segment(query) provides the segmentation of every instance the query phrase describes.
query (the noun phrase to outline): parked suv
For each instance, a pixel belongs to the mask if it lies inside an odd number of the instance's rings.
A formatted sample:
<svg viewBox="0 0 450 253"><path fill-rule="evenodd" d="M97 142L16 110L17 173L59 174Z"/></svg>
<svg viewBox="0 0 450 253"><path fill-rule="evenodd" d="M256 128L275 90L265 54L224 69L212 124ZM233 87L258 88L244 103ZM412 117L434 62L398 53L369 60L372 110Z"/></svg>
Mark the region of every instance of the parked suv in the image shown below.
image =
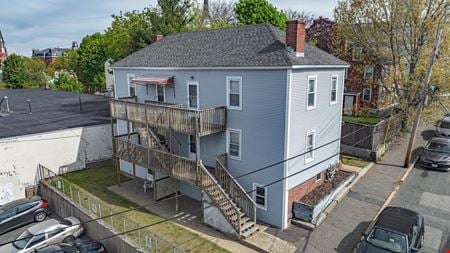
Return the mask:
<svg viewBox="0 0 450 253"><path fill-rule="evenodd" d="M40 197L34 196L36 197L25 198L10 202L0 207L0 235L16 228L32 222L40 222L45 220L48 215L50 215L50 210L48 206L48 202L44 200Z"/></svg>
<svg viewBox="0 0 450 253"><path fill-rule="evenodd" d="M69 217L60 221L53 219L49 219L28 228L13 242L0 247L0 253L30 253L37 249L62 242L66 243L70 243L74 242L76 238L80 236L84 230L84 227L76 217Z"/></svg>
<svg viewBox="0 0 450 253"><path fill-rule="evenodd" d="M359 244L356 251L358 253L385 253L383 252L406 253L416 252L424 245L424 219L422 215L410 210L398 207L388 207L383 210L374 223L369 226L368 233L365 233L363 239Z"/></svg>
<svg viewBox="0 0 450 253"><path fill-rule="evenodd" d="M450 116L446 115L436 126L436 134L439 136L446 137L450 138Z"/></svg>

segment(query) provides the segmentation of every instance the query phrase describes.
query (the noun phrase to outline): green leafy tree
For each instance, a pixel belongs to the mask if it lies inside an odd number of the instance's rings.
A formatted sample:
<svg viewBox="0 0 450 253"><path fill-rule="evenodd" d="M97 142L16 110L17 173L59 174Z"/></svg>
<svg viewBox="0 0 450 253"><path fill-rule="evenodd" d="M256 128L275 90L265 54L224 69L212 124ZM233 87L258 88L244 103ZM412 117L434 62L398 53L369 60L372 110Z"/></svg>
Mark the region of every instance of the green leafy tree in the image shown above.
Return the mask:
<svg viewBox="0 0 450 253"><path fill-rule="evenodd" d="M149 44L152 33L150 25L150 15L151 9L147 8L142 11L134 11L122 13L118 15L112 15L113 20L110 27L108 27L105 33L106 40L108 41L106 49L107 55L114 61L121 59L136 51L145 47Z"/></svg>
<svg viewBox="0 0 450 253"><path fill-rule="evenodd" d="M3 68L3 81L6 83L6 87L12 89L20 89L24 87L26 80L24 57L14 54L12 54L5 60Z"/></svg>
<svg viewBox="0 0 450 253"><path fill-rule="evenodd" d="M80 93L84 91L84 88L82 84L77 80L75 78L64 72L62 72L58 74L58 75L49 85L50 89L59 90L61 90L73 92Z"/></svg>
<svg viewBox="0 0 450 253"><path fill-rule="evenodd" d="M152 29L154 34L159 34L166 35L178 32L187 31L192 29L190 25L194 19L194 15L192 13L192 8L195 6L191 0L158 0L158 7L152 9L148 12L150 20L152 25Z"/></svg>
<svg viewBox="0 0 450 253"><path fill-rule="evenodd" d="M71 63L75 66L75 71L77 74L80 81L86 86L87 92L91 93L97 91L103 91L105 88L105 84L104 80L99 76L104 76L104 64L108 58L106 51L107 44L106 42L105 35L98 33L93 34L85 36L82 41L79 48L73 52L72 58L76 62Z"/></svg>
<svg viewBox="0 0 450 253"><path fill-rule="evenodd" d="M238 24L245 25L263 23L269 23L283 30L284 30L286 25L287 17L284 13L280 11L266 0L239 0L235 6L235 11L238 22Z"/></svg>
<svg viewBox="0 0 450 253"><path fill-rule="evenodd" d="M45 88L48 79L48 75L47 71L48 71L46 64L41 59L33 58L28 58L24 57L23 59L24 67L24 71L26 80L24 84L24 87L29 88Z"/></svg>

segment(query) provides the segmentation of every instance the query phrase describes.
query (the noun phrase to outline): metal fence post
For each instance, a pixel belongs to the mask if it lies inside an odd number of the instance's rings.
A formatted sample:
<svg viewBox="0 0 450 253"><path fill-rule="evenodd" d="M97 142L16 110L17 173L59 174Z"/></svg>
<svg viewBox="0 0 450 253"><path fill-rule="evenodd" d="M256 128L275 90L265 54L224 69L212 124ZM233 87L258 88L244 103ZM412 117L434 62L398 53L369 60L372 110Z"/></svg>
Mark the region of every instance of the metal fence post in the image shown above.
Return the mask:
<svg viewBox="0 0 450 253"><path fill-rule="evenodd" d="M114 231L113 220L112 214L113 214L111 207L109 211L110 215L110 219L111 227Z"/></svg>
<svg viewBox="0 0 450 253"><path fill-rule="evenodd" d="M155 243L155 252L158 252L158 237L156 236L154 237Z"/></svg>
<svg viewBox="0 0 450 253"><path fill-rule="evenodd" d="M69 187L70 195L72 202L74 200L73 197L73 193L71 184L69 182Z"/></svg>
<svg viewBox="0 0 450 253"><path fill-rule="evenodd" d="M62 191L64 194L65 196L66 194L64 184L64 180L65 179L61 178L62 187Z"/></svg>
<svg viewBox="0 0 450 253"><path fill-rule="evenodd" d="M140 248L141 246L141 237L140 230L140 226L138 223L138 231L137 229L138 235L138 244Z"/></svg>
<svg viewBox="0 0 450 253"><path fill-rule="evenodd" d="M92 215L92 211L91 204L89 196L87 196L88 208L89 211Z"/></svg>
<svg viewBox="0 0 450 253"><path fill-rule="evenodd" d="M78 199L80 207L82 207L80 193L79 189L77 193L78 193Z"/></svg>
<svg viewBox="0 0 450 253"><path fill-rule="evenodd" d="M123 217L123 230L125 238L125 241L127 239L126 226L126 219L127 218Z"/></svg>
<svg viewBox="0 0 450 253"><path fill-rule="evenodd" d="M99 217L102 217L101 204L102 203L98 202L98 206L97 209L98 207ZM103 219L99 220L102 221L103 221Z"/></svg>

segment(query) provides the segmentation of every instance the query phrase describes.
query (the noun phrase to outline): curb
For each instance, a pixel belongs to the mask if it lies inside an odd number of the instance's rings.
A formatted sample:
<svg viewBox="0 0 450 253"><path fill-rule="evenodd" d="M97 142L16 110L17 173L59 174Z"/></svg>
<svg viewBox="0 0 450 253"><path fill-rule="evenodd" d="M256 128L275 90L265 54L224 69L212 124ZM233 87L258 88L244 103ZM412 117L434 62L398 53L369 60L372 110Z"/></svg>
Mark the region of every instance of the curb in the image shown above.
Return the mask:
<svg viewBox="0 0 450 253"><path fill-rule="evenodd" d="M341 192L337 194L337 195L331 202L319 215L316 223L314 224L308 222L297 220L291 219L291 224L301 227L307 230L312 231L317 227L323 223L323 222L326 218L332 211L337 205L339 203L344 199L354 186L357 183L361 180L364 175L376 164L373 162L371 162L362 169L348 186L344 187Z"/></svg>

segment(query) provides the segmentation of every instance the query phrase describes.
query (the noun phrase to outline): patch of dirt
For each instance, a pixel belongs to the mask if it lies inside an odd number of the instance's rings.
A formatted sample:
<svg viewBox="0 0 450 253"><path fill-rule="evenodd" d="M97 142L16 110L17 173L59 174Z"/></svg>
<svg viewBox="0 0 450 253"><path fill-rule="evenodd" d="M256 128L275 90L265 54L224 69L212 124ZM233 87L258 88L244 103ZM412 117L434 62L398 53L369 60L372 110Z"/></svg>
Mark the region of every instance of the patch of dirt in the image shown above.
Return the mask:
<svg viewBox="0 0 450 253"><path fill-rule="evenodd" d="M326 181L321 185L316 188L307 194L298 201L300 201L311 206L314 206L318 204L322 198L329 194L332 190L336 188L352 174L353 173L341 170L336 170L336 172L334 176L331 181Z"/></svg>

